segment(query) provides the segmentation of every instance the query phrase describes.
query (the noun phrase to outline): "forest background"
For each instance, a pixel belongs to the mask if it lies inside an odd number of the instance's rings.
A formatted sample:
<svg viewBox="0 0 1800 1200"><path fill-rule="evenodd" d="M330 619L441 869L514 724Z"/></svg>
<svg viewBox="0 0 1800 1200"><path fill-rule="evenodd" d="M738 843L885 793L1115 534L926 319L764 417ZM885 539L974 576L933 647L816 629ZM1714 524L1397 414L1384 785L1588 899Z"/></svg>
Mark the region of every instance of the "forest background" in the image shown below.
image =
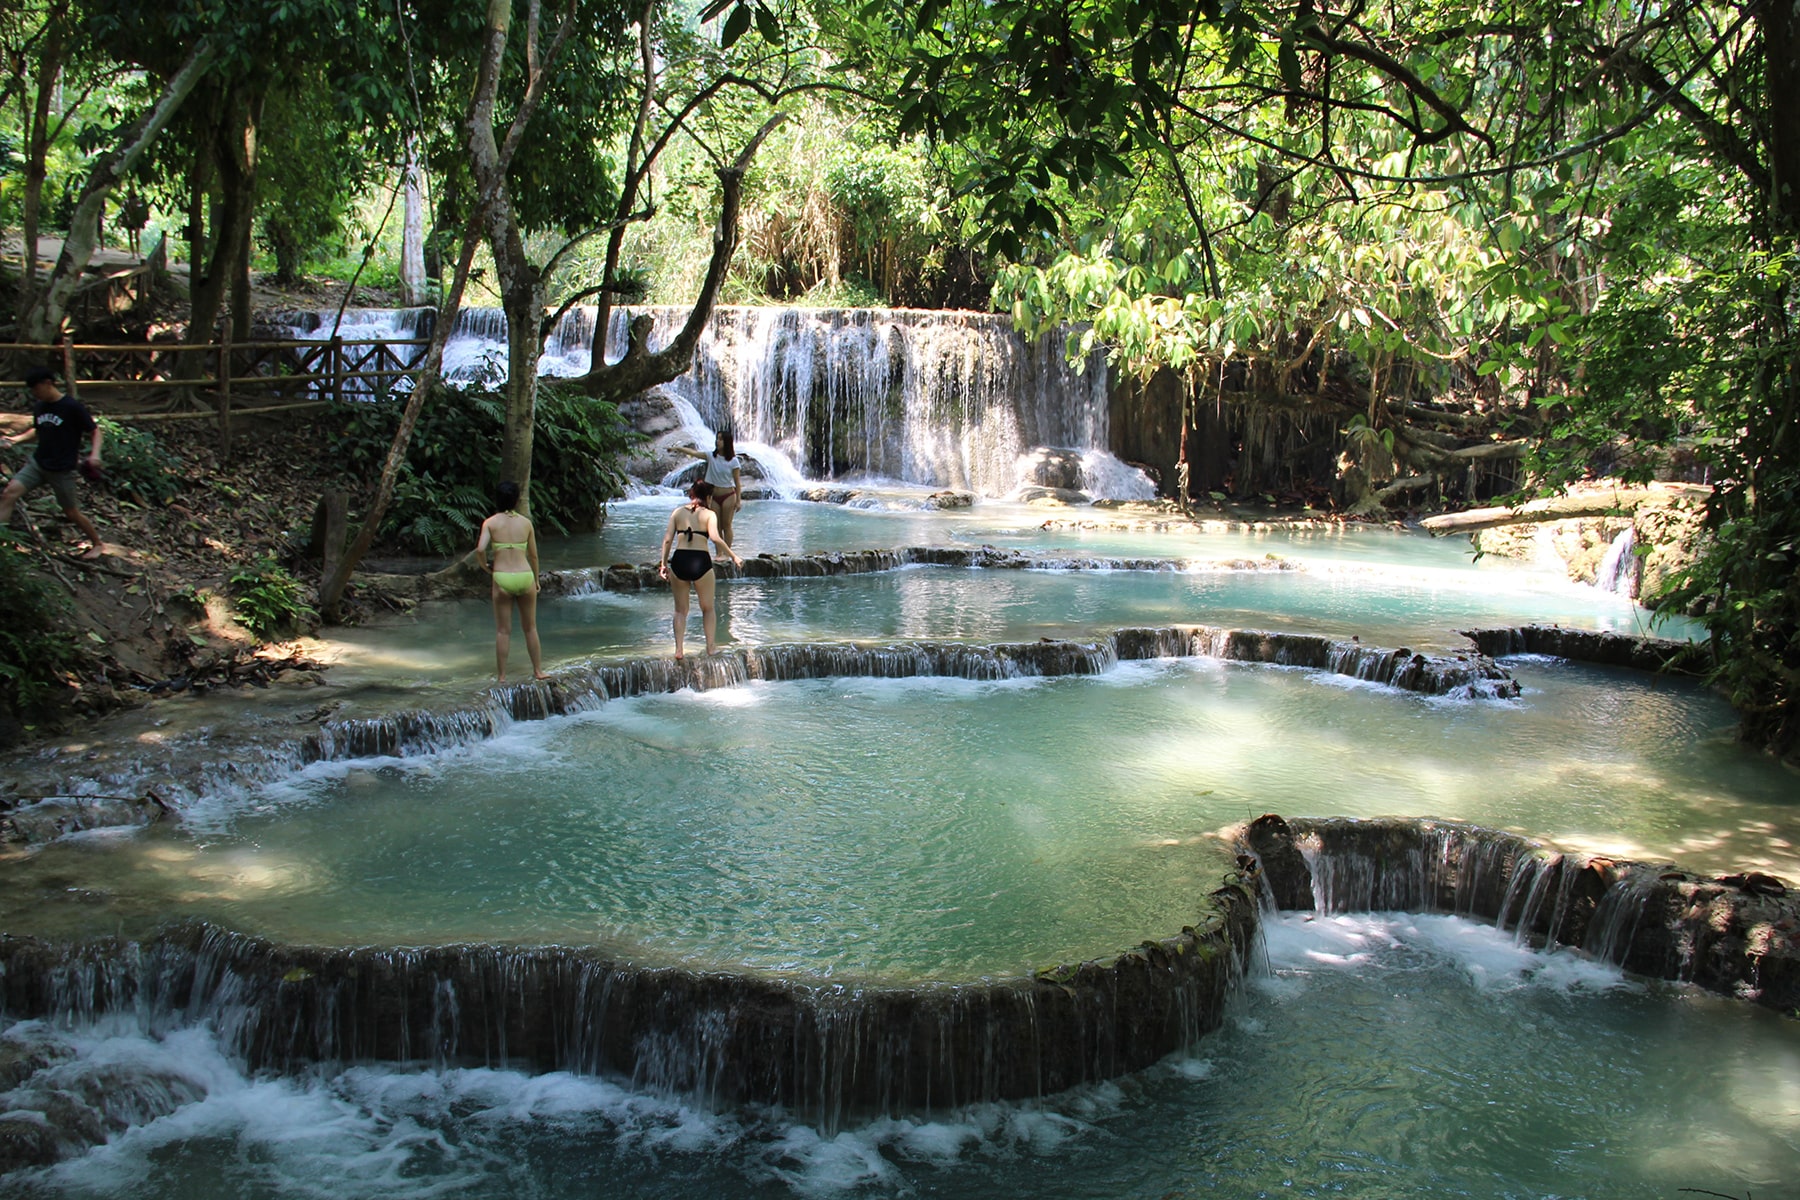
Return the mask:
<svg viewBox="0 0 1800 1200"><path fill-rule="evenodd" d="M420 512L475 513L494 471L530 481L539 519L578 528L607 480L556 478L569 455L539 453L538 434L602 462L626 443L611 406L683 371L717 302L997 308L1027 333L1066 327L1074 354L1103 345L1126 385L1172 388L1180 398L1181 468L1164 487L1183 502L1217 485L1198 434L1229 407L1240 429L1279 423L1324 454L1336 502L1361 512L1470 502L1502 476L1518 500L1588 478L1704 480L1709 536L1695 565L1647 602L1700 617L1748 739L1787 755L1800 749L1800 373L1793 283L1800 199L1800 8L1783 4L1561 0L1288 1L1056 0L634 0L187 0L159 7L109 0L25 0L0 16L7 71L0 100L0 225L19 246L61 235L56 262L21 256L4 288L9 341L50 343L66 332L99 245L157 242L187 271L182 320L111 330L116 337L250 335L255 270L288 284L327 275L408 304L497 304L509 315L509 365L529 364L567 306L668 302L692 313L672 344L651 352L638 322L625 357L548 389L527 369L468 394L436 377L451 320L438 320L422 383L346 446L378 479L356 497L357 536L315 597L327 618L342 618L354 569L373 546L429 534ZM15 538L0 578L11 611L47 614L10 627L0 677L9 711L40 702L81 659ZM114 459L142 501L167 504L180 492L149 433L121 430ZM280 562L239 565L279 618L307 607ZM468 435L487 440L461 466L420 456Z"/></svg>

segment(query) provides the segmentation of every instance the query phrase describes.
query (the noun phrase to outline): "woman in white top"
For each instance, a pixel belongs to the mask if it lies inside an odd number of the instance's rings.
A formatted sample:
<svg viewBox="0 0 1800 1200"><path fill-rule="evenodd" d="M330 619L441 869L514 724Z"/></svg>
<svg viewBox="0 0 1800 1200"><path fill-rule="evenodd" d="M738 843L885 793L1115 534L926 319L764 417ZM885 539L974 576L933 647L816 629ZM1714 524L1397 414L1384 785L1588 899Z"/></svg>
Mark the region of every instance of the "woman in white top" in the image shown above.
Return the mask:
<svg viewBox="0 0 1800 1200"><path fill-rule="evenodd" d="M726 429L717 433L714 450L710 455L689 447L673 447L679 453L703 460L706 464L702 477L713 489L708 505L717 517L721 540L729 544L732 540L734 514L741 506L743 495L741 483L741 461L735 452L733 435Z"/></svg>

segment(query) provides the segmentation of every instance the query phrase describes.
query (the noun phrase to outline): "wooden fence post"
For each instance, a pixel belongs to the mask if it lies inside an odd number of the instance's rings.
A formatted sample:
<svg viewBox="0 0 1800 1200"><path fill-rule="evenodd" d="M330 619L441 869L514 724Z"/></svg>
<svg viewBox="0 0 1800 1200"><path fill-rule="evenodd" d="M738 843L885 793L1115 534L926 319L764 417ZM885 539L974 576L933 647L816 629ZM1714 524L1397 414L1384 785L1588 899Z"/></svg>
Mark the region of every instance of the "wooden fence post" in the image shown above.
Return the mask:
<svg viewBox="0 0 1800 1200"><path fill-rule="evenodd" d="M228 321L223 328L218 359L218 411L221 463L229 462L232 450L231 401L231 327Z"/></svg>
<svg viewBox="0 0 1800 1200"><path fill-rule="evenodd" d="M329 399L341 402L342 398L344 368L343 357L343 340L341 335L334 335L331 340L330 393Z"/></svg>
<svg viewBox="0 0 1800 1200"><path fill-rule="evenodd" d="M308 556L318 556L322 561L322 579L331 579L343 554L347 541L347 523L348 499L345 493L334 490L324 493L316 505L308 548Z"/></svg>

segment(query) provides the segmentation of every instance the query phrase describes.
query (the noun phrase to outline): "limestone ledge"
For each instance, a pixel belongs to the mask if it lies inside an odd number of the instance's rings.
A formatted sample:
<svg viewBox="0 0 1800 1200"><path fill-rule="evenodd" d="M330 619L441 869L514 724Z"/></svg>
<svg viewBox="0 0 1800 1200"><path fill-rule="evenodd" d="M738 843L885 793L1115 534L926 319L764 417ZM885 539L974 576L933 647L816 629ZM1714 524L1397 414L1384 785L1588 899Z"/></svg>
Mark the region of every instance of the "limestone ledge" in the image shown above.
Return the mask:
<svg viewBox="0 0 1800 1200"><path fill-rule="evenodd" d="M734 686L753 681L789 681L838 677L905 678L936 676L989 679L1099 674L1121 661L1199 657L1313 669L1425 695L1461 694L1499 699L1517 698L1519 685L1492 660L1478 654L1434 656L1300 633L1195 626L1126 628L1089 640L983 644L911 642L889 644L811 643L730 648L714 656L598 660L557 670L551 679L486 688L475 699L346 719L328 705L315 711L311 731L296 736L293 725L250 724L228 731L212 730L72 761L39 754L20 767L11 804L0 796L0 841L36 842L105 825L143 823L175 812L191 799L222 788L250 788L284 776L312 762L426 753L491 737L511 723L577 713L621 697Z"/></svg>
<svg viewBox="0 0 1800 1200"><path fill-rule="evenodd" d="M1800 1017L1800 896L1789 881L1754 871L1708 877L1670 865L1566 853L1547 842L1473 825L1425 818L1288 820L1267 814L1246 826L1241 846L1261 864L1268 892L1278 907L1291 910L1443 912L1478 918L1518 932L1533 945L1573 947L1640 976L1682 982Z"/></svg>
<svg viewBox="0 0 1800 1200"><path fill-rule="evenodd" d="M835 1130L853 1116L944 1109L980 1102L1040 1096L1143 1069L1218 1027L1245 968L1257 922L1255 875L1239 870L1199 901L1194 925L1110 957L994 979L895 985L801 979L719 969L640 966L586 948L471 945L342 949L284 945L193 922L137 943L108 938L71 944L0 935L0 997L9 1016L60 1020L125 1015L160 1027L209 1021L248 1070L293 1070L374 1060L602 1073L708 1105L779 1104ZM0 1113L0 1172L9 1165ZM45 1154L41 1138L24 1149Z"/></svg>

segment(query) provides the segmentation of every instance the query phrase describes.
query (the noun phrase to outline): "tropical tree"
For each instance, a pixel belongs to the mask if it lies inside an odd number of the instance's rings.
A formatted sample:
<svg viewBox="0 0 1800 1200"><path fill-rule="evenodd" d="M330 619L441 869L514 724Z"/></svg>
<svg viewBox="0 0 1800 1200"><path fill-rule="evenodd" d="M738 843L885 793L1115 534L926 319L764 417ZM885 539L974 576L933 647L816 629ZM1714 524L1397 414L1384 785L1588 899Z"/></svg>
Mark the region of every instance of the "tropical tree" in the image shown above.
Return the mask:
<svg viewBox="0 0 1800 1200"><path fill-rule="evenodd" d="M1750 736L1784 749L1800 737L1800 618L1796 352L1792 266L1800 207L1799 13L1793 6L1685 0L1670 7L1499 0L1369 6L1356 0L1228 5L1157 0L926 0L918 5L866 4L837 27L853 67L893 84L903 125L956 148L960 190L981 202L990 245L1022 264L1009 283L1022 319L1088 318L1132 367L1185 369L1190 402L1206 378L1249 368L1322 394L1348 382L1330 414L1341 446L1381 449L1398 484L1409 468L1442 478L1466 458L1532 452L1544 487L1601 465L1641 476L1666 464L1676 438L1713 474L1713 548L1671 603L1702 605ZM1511 428L1465 429L1418 417L1419 402L1450 384L1508 409Z"/></svg>

